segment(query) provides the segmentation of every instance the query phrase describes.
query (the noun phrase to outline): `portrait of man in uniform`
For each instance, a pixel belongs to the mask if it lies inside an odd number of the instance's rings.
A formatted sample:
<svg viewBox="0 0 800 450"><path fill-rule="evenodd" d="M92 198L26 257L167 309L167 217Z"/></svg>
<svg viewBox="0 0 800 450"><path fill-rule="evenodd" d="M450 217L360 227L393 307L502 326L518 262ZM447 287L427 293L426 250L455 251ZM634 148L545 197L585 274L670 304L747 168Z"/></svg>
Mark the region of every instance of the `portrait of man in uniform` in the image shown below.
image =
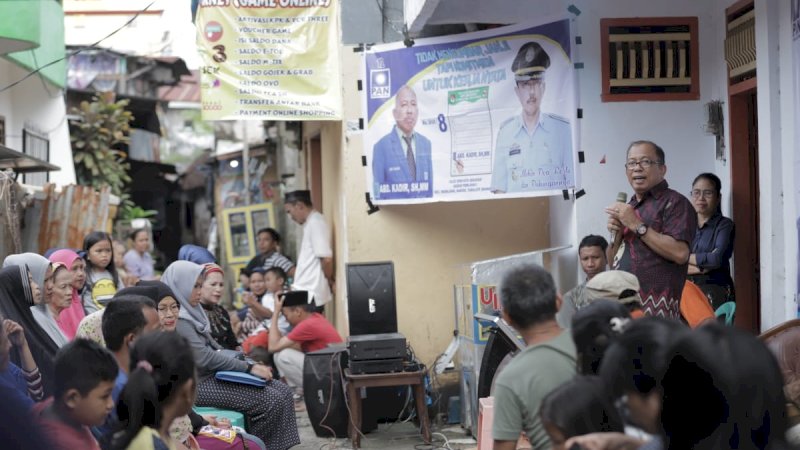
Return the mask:
<svg viewBox="0 0 800 450"><path fill-rule="evenodd" d="M491 191L496 194L542 190L564 189L574 185L574 173L570 122L566 118L541 111L541 107L546 88L545 75L551 63L549 56L538 42L528 42L521 46L511 66L515 85L514 90L522 108L521 114L508 119L500 125L496 140L491 186Z"/></svg>
<svg viewBox="0 0 800 450"><path fill-rule="evenodd" d="M372 163L373 179L373 194L376 199L411 198L423 198L432 196L433 178L431 155L431 143L429 139L414 130L419 114L415 92L405 84L396 92L393 114L396 124L389 133L381 138L373 147Z"/></svg>

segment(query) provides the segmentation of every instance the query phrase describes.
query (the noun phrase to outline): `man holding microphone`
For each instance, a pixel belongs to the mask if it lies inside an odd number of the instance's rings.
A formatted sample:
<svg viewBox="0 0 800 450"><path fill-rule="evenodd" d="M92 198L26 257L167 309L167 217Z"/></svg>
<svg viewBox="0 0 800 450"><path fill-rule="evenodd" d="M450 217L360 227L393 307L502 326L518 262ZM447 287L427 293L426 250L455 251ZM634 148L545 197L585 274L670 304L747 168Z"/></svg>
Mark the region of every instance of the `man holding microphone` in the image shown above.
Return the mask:
<svg viewBox="0 0 800 450"><path fill-rule="evenodd" d="M609 215L608 228L612 236L608 257L613 269L627 271L637 276L641 286L642 308L645 314L680 319L680 298L685 282L691 243L697 230L697 217L689 200L679 193L669 188L665 177L666 170L664 150L651 141L635 141L628 147L625 166L628 180L635 194L627 203L618 201L606 208L605 212Z"/></svg>

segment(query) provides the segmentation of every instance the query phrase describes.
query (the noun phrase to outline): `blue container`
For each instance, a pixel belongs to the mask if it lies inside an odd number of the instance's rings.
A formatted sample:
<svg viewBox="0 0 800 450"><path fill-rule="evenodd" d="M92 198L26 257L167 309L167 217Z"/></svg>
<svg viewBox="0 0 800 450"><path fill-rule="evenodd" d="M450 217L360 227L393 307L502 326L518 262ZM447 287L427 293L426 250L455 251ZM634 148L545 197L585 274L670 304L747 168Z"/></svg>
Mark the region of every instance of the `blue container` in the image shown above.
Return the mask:
<svg viewBox="0 0 800 450"><path fill-rule="evenodd" d="M448 399L448 417L447 424L460 424L461 422L460 411L461 413L461 404L459 396L453 396Z"/></svg>

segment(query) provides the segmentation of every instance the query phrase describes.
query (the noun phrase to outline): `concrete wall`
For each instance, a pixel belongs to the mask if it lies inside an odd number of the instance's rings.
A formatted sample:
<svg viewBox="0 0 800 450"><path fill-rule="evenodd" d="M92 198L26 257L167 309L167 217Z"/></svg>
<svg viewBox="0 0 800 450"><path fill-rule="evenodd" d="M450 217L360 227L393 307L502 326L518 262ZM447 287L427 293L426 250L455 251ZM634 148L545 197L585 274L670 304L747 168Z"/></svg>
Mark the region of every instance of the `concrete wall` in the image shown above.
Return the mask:
<svg viewBox="0 0 800 450"><path fill-rule="evenodd" d="M574 2L582 12L575 20L576 34L583 36L583 45L578 46L578 60L584 63L585 68L578 71L580 96L579 101L584 113L584 119L580 121L582 149L585 153L585 162L581 167L581 176L586 195L577 200L577 239L588 234L599 234L607 237L606 225L607 217L602 208L614 201L619 191L633 194L625 175L624 163L627 146L632 141L642 139L652 140L662 146L666 152L667 173L666 177L671 187L681 192L688 192L694 177L703 171L716 172L723 180L723 191L729 196L729 168L715 162L715 138L703 131L706 120L704 104L714 99L726 99L722 39L719 34L719 25L724 24L724 10L718 8L711 2L699 2L691 0L678 0L667 2L644 2L632 0L602 1L581 0ZM696 101L648 102L601 102L601 77L600 18L655 17L660 16L697 16L699 20L700 99Z"/></svg>
<svg viewBox="0 0 800 450"><path fill-rule="evenodd" d="M322 144L324 214L334 228L337 275L336 298L336 324L342 334L347 336L345 264L349 262L394 261L399 331L407 337L424 363L430 364L449 344L455 324L453 301L453 286L459 264L549 247L550 227L548 198L395 206L383 206L376 214L368 215L364 194L366 190L365 168L361 164L363 145L360 133L344 134L344 123L306 123L303 132L304 142L320 133ZM355 80L360 77L361 55L347 48L342 50L344 79L345 120L357 120L361 115L361 93L357 91Z"/></svg>
<svg viewBox="0 0 800 450"><path fill-rule="evenodd" d="M790 2L779 0L755 0L756 30L758 112L759 182L760 224L761 322L762 330L798 316L797 300L798 240L796 201L797 156L795 144L796 138L795 86L793 81L794 61L793 57Z"/></svg>
<svg viewBox="0 0 800 450"><path fill-rule="evenodd" d="M335 230L337 259L337 326L346 334L344 263L393 260L396 271L399 326L427 363L446 347L453 324L451 281L459 263L562 244L573 244L588 233L606 235L604 207L621 191L630 193L623 166L627 145L635 139L650 139L662 145L667 152L668 180L674 189L687 193L696 174L706 171L715 172L723 181L723 213L731 214L729 157L729 122L725 103L725 160L715 159L715 138L705 132L705 103L715 99L727 102L727 70L724 58L725 10L734 0L651 2L632 0L574 0L582 14L574 18L576 34L583 37L583 45L577 47L576 61L584 62L584 69L578 71L579 103L585 114L580 124L581 148L586 158L580 169L586 195L576 201L554 198L384 207L374 215L367 215L364 199L364 170L360 163L363 142L358 132L345 133L343 123L306 124L304 140L317 133L322 135L325 211ZM795 120L793 86L789 1L757 0L758 100L761 222L762 330L796 315L795 300L798 238L796 230L795 185ZM603 17L698 16L700 37L700 100L694 101L601 103L599 22ZM345 120L357 120L361 115L360 93L354 89L361 65L359 55L343 49ZM580 279L574 249L559 257L562 293Z"/></svg>
<svg viewBox="0 0 800 450"><path fill-rule="evenodd" d="M50 141L50 162L60 167L61 171L50 173L50 181L62 186L75 183L75 175L64 100L59 89L43 79L33 76L10 89L0 93L0 113L6 120L6 146L21 152L23 148L22 132L27 123L35 131L42 132ZM4 59L0 59L0 86L5 86L24 77L27 71Z"/></svg>

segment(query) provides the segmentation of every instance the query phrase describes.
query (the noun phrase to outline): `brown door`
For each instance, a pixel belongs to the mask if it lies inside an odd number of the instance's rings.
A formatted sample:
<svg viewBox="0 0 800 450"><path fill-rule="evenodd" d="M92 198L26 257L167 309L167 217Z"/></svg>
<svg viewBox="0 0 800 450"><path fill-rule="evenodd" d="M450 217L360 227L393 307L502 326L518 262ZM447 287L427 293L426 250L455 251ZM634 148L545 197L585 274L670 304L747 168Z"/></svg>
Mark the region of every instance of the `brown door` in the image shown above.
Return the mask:
<svg viewBox="0 0 800 450"><path fill-rule="evenodd" d="M735 323L738 326L756 333L760 332L760 294L759 207L757 96L754 82L752 87L730 96L731 149L731 170L732 212L736 233L734 247L734 280L736 291L737 306Z"/></svg>

